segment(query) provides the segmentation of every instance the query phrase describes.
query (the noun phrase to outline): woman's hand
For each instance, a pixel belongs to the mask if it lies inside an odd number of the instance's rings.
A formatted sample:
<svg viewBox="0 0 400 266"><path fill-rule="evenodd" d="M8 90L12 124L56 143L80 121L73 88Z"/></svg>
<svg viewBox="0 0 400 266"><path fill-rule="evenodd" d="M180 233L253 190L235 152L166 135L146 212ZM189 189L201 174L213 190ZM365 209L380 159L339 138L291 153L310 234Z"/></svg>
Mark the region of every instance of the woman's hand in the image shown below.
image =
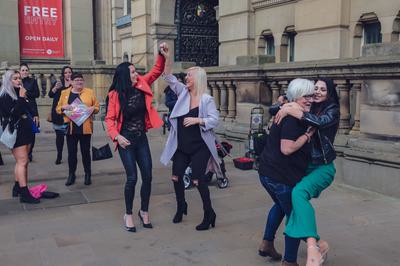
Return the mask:
<svg viewBox="0 0 400 266"><path fill-rule="evenodd" d="M19 93L19 97L24 98L26 97L26 92L27 92L25 88L21 85L18 87L20 88Z"/></svg>
<svg viewBox="0 0 400 266"><path fill-rule="evenodd" d="M279 125L283 119L285 117L290 114L293 114L294 111L299 111L303 112L304 109L298 104L294 102L290 102L292 103L287 103L283 105L276 115L275 114L274 123L275 123Z"/></svg>
<svg viewBox="0 0 400 266"><path fill-rule="evenodd" d="M202 120L201 118L195 117L188 117L184 118L183 124L186 128L187 127L197 124L201 124Z"/></svg>
<svg viewBox="0 0 400 266"><path fill-rule="evenodd" d="M167 59L168 59L170 55L169 54L169 50L168 45L164 42L160 44L159 49L160 53Z"/></svg>
<svg viewBox="0 0 400 266"><path fill-rule="evenodd" d="M124 136L120 135L117 135L116 139L118 143L121 147L125 149L125 148L131 144L129 140L127 140Z"/></svg>
<svg viewBox="0 0 400 266"><path fill-rule="evenodd" d="M55 92L56 94L57 90L61 89L62 85L61 81L59 80L58 79L55 85L52 90L54 94Z"/></svg>
<svg viewBox="0 0 400 266"><path fill-rule="evenodd" d="M70 105L63 105L61 108L61 110L65 111L63 110L68 110L69 111L73 109L74 108Z"/></svg>
<svg viewBox="0 0 400 266"><path fill-rule="evenodd" d="M33 119L34 122L37 127L39 127L39 121L40 121L38 116L34 116Z"/></svg>

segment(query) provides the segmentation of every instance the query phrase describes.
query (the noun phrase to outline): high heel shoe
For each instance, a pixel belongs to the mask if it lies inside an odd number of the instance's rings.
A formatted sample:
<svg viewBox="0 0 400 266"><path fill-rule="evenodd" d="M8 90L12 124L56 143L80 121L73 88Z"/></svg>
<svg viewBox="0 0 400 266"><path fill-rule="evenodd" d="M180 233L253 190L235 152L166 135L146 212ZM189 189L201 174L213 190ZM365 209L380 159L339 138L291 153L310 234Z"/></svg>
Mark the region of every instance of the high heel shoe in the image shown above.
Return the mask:
<svg viewBox="0 0 400 266"><path fill-rule="evenodd" d="M134 232L132 233L136 232L136 228L135 226L131 227L128 227L126 224L127 216L125 213L123 217L124 221L124 224L125 230L129 232Z"/></svg>
<svg viewBox="0 0 400 266"><path fill-rule="evenodd" d="M200 224L196 226L196 230L199 231L208 230L210 226L215 227L216 215L214 211L215 210L210 210L212 211L206 211L204 212L204 216L203 220Z"/></svg>
<svg viewBox="0 0 400 266"><path fill-rule="evenodd" d="M143 217L141 215L141 210L139 210L138 215L141 221L144 228L152 229L153 227L151 223L149 223L145 224L143 220Z"/></svg>
<svg viewBox="0 0 400 266"><path fill-rule="evenodd" d="M178 204L177 211L173 219L173 223L180 223L182 221L183 217L183 215L187 215L187 204L185 201L184 204Z"/></svg>

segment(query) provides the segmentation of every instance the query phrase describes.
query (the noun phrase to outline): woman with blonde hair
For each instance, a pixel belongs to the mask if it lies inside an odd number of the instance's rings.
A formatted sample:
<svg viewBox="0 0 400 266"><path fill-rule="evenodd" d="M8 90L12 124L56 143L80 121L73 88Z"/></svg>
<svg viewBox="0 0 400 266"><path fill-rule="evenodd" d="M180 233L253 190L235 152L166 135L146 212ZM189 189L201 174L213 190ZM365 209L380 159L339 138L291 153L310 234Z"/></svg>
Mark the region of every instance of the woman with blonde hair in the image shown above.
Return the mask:
<svg viewBox="0 0 400 266"><path fill-rule="evenodd" d="M193 178L193 182L197 187L201 197L203 205L204 215L202 222L196 226L196 230L208 230L210 226L215 227L216 215L211 203L210 195L207 183L203 176L210 170L220 172L219 164L220 162L215 145L216 137L213 130L218 124L219 114L216 108L214 100L212 96L206 94L207 84L207 76L205 70L200 67L193 67L188 69L186 77L186 85L180 82L171 73L171 67L172 63L167 45L161 46L161 52L166 59L166 64L164 72L164 78L172 90L177 94L178 98L176 103L170 115L170 119L171 127L166 145L161 157L161 162L166 165L172 158L173 164L172 170L173 180L177 203L177 211L173 219L173 223L181 223L183 214L187 215L187 204L185 200L183 177L186 168L191 164Z"/></svg>
<svg viewBox="0 0 400 266"><path fill-rule="evenodd" d="M12 133L17 130L15 143L11 149L16 162L14 173L15 177L15 184L13 188L12 195L14 197L20 196L20 202L27 203L38 203L41 201L33 197L30 193L27 186L28 165L29 159L28 155L34 136L32 129L32 121L26 113L31 112L29 103L27 99L26 89L23 87L20 72L12 70L7 70L3 76L3 83L0 92L0 125L2 126L2 130L8 130Z"/></svg>

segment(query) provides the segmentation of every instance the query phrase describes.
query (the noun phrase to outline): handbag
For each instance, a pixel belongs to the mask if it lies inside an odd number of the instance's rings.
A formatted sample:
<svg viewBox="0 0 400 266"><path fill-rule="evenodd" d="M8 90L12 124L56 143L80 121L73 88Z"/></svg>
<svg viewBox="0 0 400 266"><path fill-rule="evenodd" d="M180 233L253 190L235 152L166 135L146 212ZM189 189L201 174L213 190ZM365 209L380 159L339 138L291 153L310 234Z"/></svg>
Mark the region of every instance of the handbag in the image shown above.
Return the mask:
<svg viewBox="0 0 400 266"><path fill-rule="evenodd" d="M40 133L40 128L38 127L33 119L33 117L29 114L31 113L27 113L28 118L30 119L31 123L32 132L35 134Z"/></svg>
<svg viewBox="0 0 400 266"><path fill-rule="evenodd" d="M4 130L2 134L1 133L0 141L10 149L13 149L16 141L17 135L17 128L15 128L13 132L10 132L10 123L9 123Z"/></svg>
<svg viewBox="0 0 400 266"><path fill-rule="evenodd" d="M108 143L107 144L99 148L92 146L92 160L95 161L108 159L113 157L113 155L111 151L111 149Z"/></svg>

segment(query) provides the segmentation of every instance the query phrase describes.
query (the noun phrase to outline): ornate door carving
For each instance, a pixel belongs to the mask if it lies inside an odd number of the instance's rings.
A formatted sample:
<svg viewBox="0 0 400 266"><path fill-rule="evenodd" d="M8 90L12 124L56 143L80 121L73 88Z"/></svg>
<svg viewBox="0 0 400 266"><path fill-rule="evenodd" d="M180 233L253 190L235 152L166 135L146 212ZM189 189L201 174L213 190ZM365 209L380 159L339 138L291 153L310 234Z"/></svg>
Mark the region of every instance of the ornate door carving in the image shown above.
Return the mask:
<svg viewBox="0 0 400 266"><path fill-rule="evenodd" d="M219 44L218 39L218 23L216 19L216 12L214 7L218 5L218 0L176 0L175 23L177 26L178 35L175 44L175 61L185 61L196 62L196 65L203 66L218 66L218 48Z"/></svg>

